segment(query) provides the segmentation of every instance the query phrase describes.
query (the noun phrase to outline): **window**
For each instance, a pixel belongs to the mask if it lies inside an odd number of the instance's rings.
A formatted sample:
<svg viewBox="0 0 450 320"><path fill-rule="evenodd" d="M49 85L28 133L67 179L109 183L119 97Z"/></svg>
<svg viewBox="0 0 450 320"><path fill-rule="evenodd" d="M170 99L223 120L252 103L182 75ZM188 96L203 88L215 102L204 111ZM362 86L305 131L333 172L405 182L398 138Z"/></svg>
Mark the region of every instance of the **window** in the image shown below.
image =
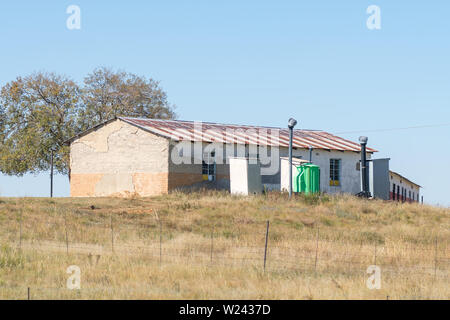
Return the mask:
<svg viewBox="0 0 450 320"><path fill-rule="evenodd" d="M215 156L215 152L210 152L212 153L205 154L203 155L202 168L202 172L203 180L208 181L215 181L216 179L216 169Z"/></svg>
<svg viewBox="0 0 450 320"><path fill-rule="evenodd" d="M341 159L330 159L330 186L339 186L341 185L340 180Z"/></svg>
<svg viewBox="0 0 450 320"><path fill-rule="evenodd" d="M397 189L397 201L400 201L400 187L398 184Z"/></svg>

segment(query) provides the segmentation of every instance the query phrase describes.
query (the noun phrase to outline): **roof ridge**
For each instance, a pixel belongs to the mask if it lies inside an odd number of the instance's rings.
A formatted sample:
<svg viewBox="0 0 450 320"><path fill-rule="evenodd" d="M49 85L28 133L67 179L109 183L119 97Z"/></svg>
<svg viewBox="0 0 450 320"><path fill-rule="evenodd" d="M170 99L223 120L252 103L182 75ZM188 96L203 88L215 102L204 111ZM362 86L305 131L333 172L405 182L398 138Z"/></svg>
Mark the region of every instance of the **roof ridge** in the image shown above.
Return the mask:
<svg viewBox="0 0 450 320"><path fill-rule="evenodd" d="M120 120L129 124L140 128L144 130L168 139L198 141L226 143L251 144L257 144L282 147L289 147L289 139L288 128L271 127L250 125L226 124L207 122L197 122L206 126L202 126L200 134L196 133L195 125L196 121L191 121L168 119L160 119L125 117L115 117L78 134L65 142L65 144L69 144L75 140L116 120ZM316 149L360 152L360 147L358 143L340 137L323 130L298 129L294 131L293 142L293 146L299 148L308 148L311 146ZM261 129L268 129L273 131L264 133L258 132ZM366 148L369 153L377 152L377 150L372 148ZM228 128L235 132L230 135L227 134ZM274 129L279 130L278 134L273 132ZM213 132L220 130L222 132L218 134ZM241 132L240 128L247 132ZM255 129L253 130L244 130L246 129Z"/></svg>
<svg viewBox="0 0 450 320"><path fill-rule="evenodd" d="M266 126L250 125L240 124L224 123L212 122L204 121L190 120L168 119L156 119L152 118L132 117L117 117L120 119L124 119L139 120L148 121L169 122L169 121L174 122L195 123L195 122L200 123L213 125L230 126L246 127L263 128L286 130L288 129L286 128L280 127ZM317 129L294 129L294 131L305 131L320 132L324 132L330 134L332 134L323 130Z"/></svg>
<svg viewBox="0 0 450 320"><path fill-rule="evenodd" d="M199 121L190 121L167 119L157 119L125 117L118 117L123 121L168 138L172 138L172 134L179 128L188 132L178 132L176 139L195 141L197 139L203 139L201 141L229 143L231 138L223 135L226 130L253 129L257 131L261 129L274 130L279 130L279 136L275 137L272 136L273 132L267 137L257 132L254 134L243 134L237 131L232 137L236 143L244 143L265 144L272 145L276 142L280 146L288 146L288 128L268 127L248 125L224 124ZM360 145L350 140L345 139L322 130L308 130L298 129L294 131L294 147L307 148L309 145L316 149L321 149L360 152ZM195 130L195 123L201 124L201 131L200 136L196 135ZM216 135L211 132L218 130L223 133ZM372 148L367 148L368 152L377 152Z"/></svg>

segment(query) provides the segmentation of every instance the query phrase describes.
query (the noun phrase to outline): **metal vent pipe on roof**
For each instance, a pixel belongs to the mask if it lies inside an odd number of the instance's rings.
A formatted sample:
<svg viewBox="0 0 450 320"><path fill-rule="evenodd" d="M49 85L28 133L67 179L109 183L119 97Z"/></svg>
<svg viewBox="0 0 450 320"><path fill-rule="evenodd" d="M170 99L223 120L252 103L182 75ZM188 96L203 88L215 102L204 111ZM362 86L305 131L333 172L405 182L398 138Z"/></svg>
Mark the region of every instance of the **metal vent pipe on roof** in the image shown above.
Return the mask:
<svg viewBox="0 0 450 320"><path fill-rule="evenodd" d="M369 189L368 182L367 169L366 148L368 138L364 136L360 136L359 139L361 146L361 164L362 184L362 190L361 194L363 197L367 197L367 198L371 196Z"/></svg>
<svg viewBox="0 0 450 320"><path fill-rule="evenodd" d="M292 179L292 154L293 134L293 129L297 123L296 119L290 118L288 122L289 134L289 200L292 196L292 184L293 186Z"/></svg>

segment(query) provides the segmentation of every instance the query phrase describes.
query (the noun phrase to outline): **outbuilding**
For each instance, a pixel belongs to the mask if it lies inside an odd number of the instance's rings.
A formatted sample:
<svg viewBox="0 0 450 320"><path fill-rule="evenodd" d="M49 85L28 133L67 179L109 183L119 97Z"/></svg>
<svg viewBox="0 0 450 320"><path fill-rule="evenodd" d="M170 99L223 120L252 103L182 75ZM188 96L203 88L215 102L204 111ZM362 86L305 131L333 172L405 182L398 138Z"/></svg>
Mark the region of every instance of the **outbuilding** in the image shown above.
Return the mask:
<svg viewBox="0 0 450 320"><path fill-rule="evenodd" d="M237 156L256 160L261 168L261 181L266 189L280 190L280 158L288 156L288 129L282 128L173 120L162 120L120 117L109 120L70 139L70 191L72 197L125 196L129 195L150 196L164 194L176 189L197 187L216 188L230 188L229 159ZM320 184L322 192L333 193L348 193L357 194L360 190L360 176L359 165L361 148L359 144L320 130L294 130L293 157L310 161L320 167ZM367 147L368 160L376 150Z"/></svg>
<svg viewBox="0 0 450 320"><path fill-rule="evenodd" d="M396 172L392 171L389 171L390 185L390 199L395 201L408 202L420 202L420 192L421 186L417 184Z"/></svg>

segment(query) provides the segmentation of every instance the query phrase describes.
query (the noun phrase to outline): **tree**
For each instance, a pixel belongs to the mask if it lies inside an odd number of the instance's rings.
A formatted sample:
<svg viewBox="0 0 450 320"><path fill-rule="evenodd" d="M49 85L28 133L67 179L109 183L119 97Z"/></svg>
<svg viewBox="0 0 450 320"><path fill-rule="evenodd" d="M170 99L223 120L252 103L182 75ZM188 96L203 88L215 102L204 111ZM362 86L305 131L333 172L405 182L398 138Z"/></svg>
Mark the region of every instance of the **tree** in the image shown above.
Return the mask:
<svg viewBox="0 0 450 320"><path fill-rule="evenodd" d="M63 143L75 134L76 130L77 117L80 106L80 90L76 83L69 79L52 73L36 73L24 78L20 77L4 86L1 91L0 98L0 106L3 111L2 146L0 153L0 172L11 175L22 175L28 172L35 173L48 170L50 166L50 156L52 148L54 152L54 163L56 171L64 174L68 173L68 147Z"/></svg>
<svg viewBox="0 0 450 320"><path fill-rule="evenodd" d="M6 131L6 114L4 106L1 103L0 106L0 173L1 171L1 165L2 151L6 149L3 148L5 148L4 143Z"/></svg>
<svg viewBox="0 0 450 320"><path fill-rule="evenodd" d="M142 117L168 119L175 116L172 106L168 103L166 93L159 87L159 83L151 78L147 79L130 73L122 72L115 72L107 68L98 68L86 77L84 81L84 87L80 87L71 79L51 73L36 73L24 78L20 77L2 87L0 94L0 172L10 175L22 175L29 172L36 173L49 170L51 151L54 150L54 165L57 172L64 174L69 173L69 147L63 143L79 133L100 123L118 116Z"/></svg>
<svg viewBox="0 0 450 320"><path fill-rule="evenodd" d="M2 149L2 145L3 145L5 131L6 121L6 115L4 106L1 103L0 105L0 150Z"/></svg>
<svg viewBox="0 0 450 320"><path fill-rule="evenodd" d="M104 121L108 120L117 116L142 117L146 118L169 119L175 118L174 107L169 104L167 99L167 95L160 87L158 82L150 78L148 79L129 73L121 71L116 72L108 68L103 67L96 69L84 79L84 85L82 97L85 106L81 111L80 118L80 127L84 130Z"/></svg>

